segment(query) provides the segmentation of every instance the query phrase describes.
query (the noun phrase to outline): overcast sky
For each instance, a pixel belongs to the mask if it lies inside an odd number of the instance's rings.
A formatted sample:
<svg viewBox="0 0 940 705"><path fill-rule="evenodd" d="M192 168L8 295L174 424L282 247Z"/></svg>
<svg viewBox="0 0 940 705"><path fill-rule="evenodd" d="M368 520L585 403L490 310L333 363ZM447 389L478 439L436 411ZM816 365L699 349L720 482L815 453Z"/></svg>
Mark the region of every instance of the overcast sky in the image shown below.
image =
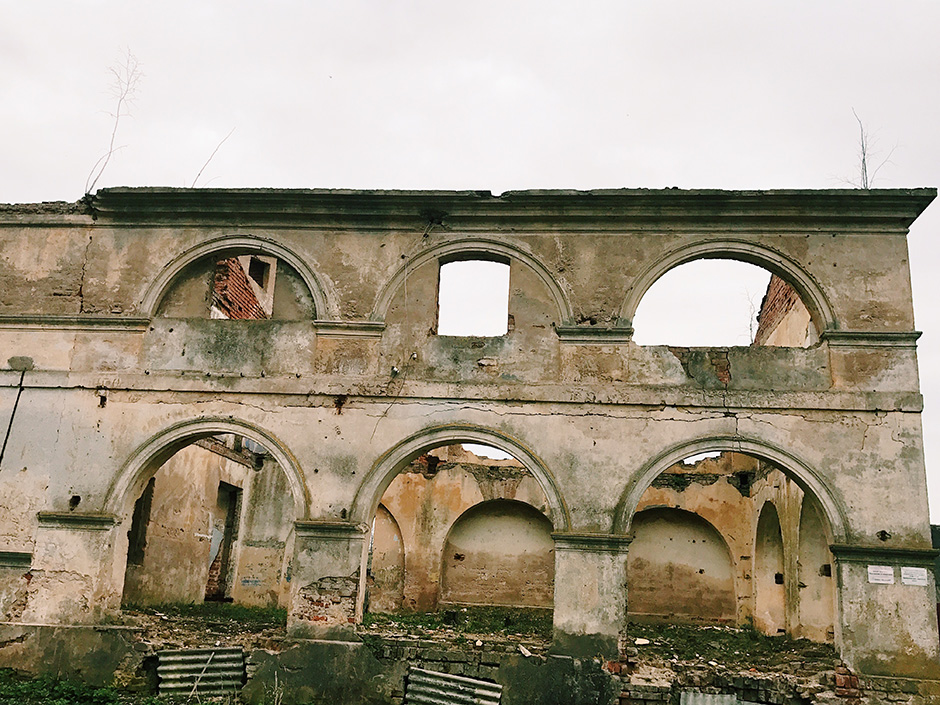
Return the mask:
<svg viewBox="0 0 940 705"><path fill-rule="evenodd" d="M482 189L660 187L743 189L845 187L857 170L858 131L853 107L872 133L875 165L890 154L874 187L940 186L940 2L701 2L366 2L141 2L0 0L0 203L79 199L94 163L106 150L112 126L109 70L129 48L143 72L130 114L120 126L117 152L97 185L190 186L214 148L233 130L196 184L215 187L322 187L412 189ZM934 203L912 228L910 240L922 386L926 399L924 427L934 520L940 519L940 205ZM746 302L754 283L737 287L734 297ZM674 310L656 317L677 328Z"/></svg>

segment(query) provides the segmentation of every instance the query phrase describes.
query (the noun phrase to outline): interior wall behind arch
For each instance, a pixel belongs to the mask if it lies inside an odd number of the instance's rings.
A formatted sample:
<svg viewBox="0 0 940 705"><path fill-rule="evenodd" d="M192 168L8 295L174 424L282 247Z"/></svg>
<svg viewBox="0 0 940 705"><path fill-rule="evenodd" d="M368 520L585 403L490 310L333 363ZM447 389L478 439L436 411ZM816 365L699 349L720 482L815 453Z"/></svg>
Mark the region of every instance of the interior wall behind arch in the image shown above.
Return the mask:
<svg viewBox="0 0 940 705"><path fill-rule="evenodd" d="M209 450L216 438L182 448L154 473L152 483L135 505L134 517L126 525L129 541L123 596L124 604L143 605L202 602L211 591L217 599L227 597L245 605L285 606L290 594L285 561L293 534L293 505L286 477L275 461L266 458L259 469L226 456L235 453Z"/></svg>
<svg viewBox="0 0 940 705"><path fill-rule="evenodd" d="M640 511L635 515L632 526L634 536L628 555L627 605L629 614L634 617L711 622L735 622L737 607L733 564L726 542L708 522L693 513L669 508L656 508Z"/></svg>
<svg viewBox="0 0 940 705"><path fill-rule="evenodd" d="M379 504L373 527L371 561L369 568L369 612L393 613L402 609L404 598L405 553L402 534L397 521L384 505Z"/></svg>
<svg viewBox="0 0 940 705"><path fill-rule="evenodd" d="M383 495L380 506L385 507L398 524L404 553L403 598L397 607L406 611L429 611L437 609L440 597L442 562L448 537L456 521L472 507L492 499L510 499L530 505L543 515L548 510L545 495L530 473L515 459L497 459L478 457L457 444L437 448L416 459L395 477ZM376 541L380 540L378 532L388 528L377 511L376 520ZM373 546L373 561L377 556L377 550L382 548L385 538ZM376 604L370 597L370 605L374 610ZM392 607L388 601L383 606Z"/></svg>
<svg viewBox="0 0 940 705"><path fill-rule="evenodd" d="M542 513L527 504L513 501L493 500L473 507L463 514L454 524L444 548L441 584L441 602L447 604L507 605L534 607L551 607L553 603L554 583L554 542L551 536L551 523Z"/></svg>
<svg viewBox="0 0 940 705"><path fill-rule="evenodd" d="M832 641L834 637L834 625L835 581L833 567L833 558L828 547L829 541L819 506L813 498L806 496L803 501L799 527L799 552L798 556L799 576L799 636L816 641Z"/></svg>
<svg viewBox="0 0 940 705"><path fill-rule="evenodd" d="M214 454L194 444L180 450L158 469L153 478L148 516L142 518L146 525L141 536L131 536L123 597L123 602L136 605L202 602L205 597L212 549L218 547L218 541L213 542L213 534L224 530L225 512L218 505L218 489L220 481L241 489L248 478L249 469L230 461L224 461ZM135 506L135 519L140 515Z"/></svg>

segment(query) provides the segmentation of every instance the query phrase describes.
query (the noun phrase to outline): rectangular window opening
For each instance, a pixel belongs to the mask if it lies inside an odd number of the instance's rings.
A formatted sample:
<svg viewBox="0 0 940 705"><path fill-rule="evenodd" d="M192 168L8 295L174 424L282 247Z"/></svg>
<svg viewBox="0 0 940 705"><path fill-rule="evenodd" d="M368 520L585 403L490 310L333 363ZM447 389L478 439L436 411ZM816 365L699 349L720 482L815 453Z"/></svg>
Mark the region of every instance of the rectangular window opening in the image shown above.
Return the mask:
<svg viewBox="0 0 940 705"><path fill-rule="evenodd" d="M443 263L440 268L437 335L471 337L494 337L506 335L509 329L509 263L481 260L461 260Z"/></svg>
<svg viewBox="0 0 940 705"><path fill-rule="evenodd" d="M256 257L251 257L249 264L248 273L249 277L262 289L266 289L270 270L270 264Z"/></svg>

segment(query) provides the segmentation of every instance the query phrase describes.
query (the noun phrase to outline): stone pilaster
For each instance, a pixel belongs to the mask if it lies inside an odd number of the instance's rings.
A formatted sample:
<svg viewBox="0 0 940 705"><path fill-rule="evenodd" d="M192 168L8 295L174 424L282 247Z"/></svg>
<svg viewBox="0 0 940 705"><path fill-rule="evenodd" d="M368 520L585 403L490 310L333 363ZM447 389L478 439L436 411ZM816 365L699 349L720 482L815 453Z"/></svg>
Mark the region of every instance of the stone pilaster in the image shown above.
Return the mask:
<svg viewBox="0 0 940 705"><path fill-rule="evenodd" d="M117 524L116 518L108 514L40 512L25 606L20 616L21 621L51 624L79 624L97 621L105 612L119 604L120 597L111 579L113 551Z"/></svg>
<svg viewBox="0 0 940 705"><path fill-rule="evenodd" d="M615 657L619 651L619 640L626 624L627 584L627 551L632 537L601 534L571 533L557 533L553 535L555 542L554 642L552 648L554 652L578 657L599 656Z"/></svg>
<svg viewBox="0 0 940 705"><path fill-rule="evenodd" d="M853 670L871 675L920 678L937 678L940 653L936 615L936 598L933 562L938 552L931 549L906 549L836 544L830 547L835 558L839 583L841 624L837 636L843 658Z"/></svg>
<svg viewBox="0 0 940 705"><path fill-rule="evenodd" d="M294 636L346 640L354 638L354 625L361 614L360 583L360 570L367 531L366 527L346 522L312 521L297 521L295 525L295 546L291 569L291 604L288 619L288 632Z"/></svg>

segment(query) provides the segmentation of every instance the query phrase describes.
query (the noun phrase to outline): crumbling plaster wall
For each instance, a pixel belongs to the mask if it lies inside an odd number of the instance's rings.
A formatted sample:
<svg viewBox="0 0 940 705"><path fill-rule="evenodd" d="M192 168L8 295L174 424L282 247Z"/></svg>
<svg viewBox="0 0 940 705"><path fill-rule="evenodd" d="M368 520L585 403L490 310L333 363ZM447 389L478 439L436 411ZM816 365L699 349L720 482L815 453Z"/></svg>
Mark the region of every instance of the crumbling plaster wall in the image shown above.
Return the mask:
<svg viewBox="0 0 940 705"><path fill-rule="evenodd" d="M34 530L31 617L39 621L87 620L120 600L122 533L107 517L127 515L130 458L176 425L211 419L243 425L282 447L299 519L320 523L299 528L295 567L308 586L328 577L353 581L365 542L355 525L368 524L383 489L384 458L405 439L435 441L438 428L473 428L503 449L526 453L533 473L549 494L550 517L564 549L556 552L556 631L569 647L580 637L615 643L625 562L623 535L645 486L682 449L739 444L779 461L818 494L837 543L854 547L838 557L843 654L864 668L911 673L936 656L936 624L920 617L933 607L917 587L869 587L864 562L922 561L929 537L905 229L934 195L931 191L847 192L674 192L516 193L494 198L479 194L363 194L115 189L100 193L90 214L74 206L3 207L0 215L0 351L32 360L0 470L0 484L16 468L43 516L23 508L20 521ZM736 256L787 275L808 301L823 335L815 347L682 350L638 347L629 340L629 321L643 291L664 269L699 256ZM278 248L314 278L317 321L226 321L150 318L159 300L155 282L190 250L228 246L224 237L256 242L263 253ZM436 267L420 258L450 247L481 256L499 248L512 263L510 311L516 328L502 340L433 337ZM0 418L10 418L21 373L0 370ZM87 605L58 601L56 574L80 586ZM596 598L574 582L594 574ZM446 213L441 225L428 226L427 208ZM50 546L74 546L67 556ZM294 584L292 602L304 593Z"/></svg>

